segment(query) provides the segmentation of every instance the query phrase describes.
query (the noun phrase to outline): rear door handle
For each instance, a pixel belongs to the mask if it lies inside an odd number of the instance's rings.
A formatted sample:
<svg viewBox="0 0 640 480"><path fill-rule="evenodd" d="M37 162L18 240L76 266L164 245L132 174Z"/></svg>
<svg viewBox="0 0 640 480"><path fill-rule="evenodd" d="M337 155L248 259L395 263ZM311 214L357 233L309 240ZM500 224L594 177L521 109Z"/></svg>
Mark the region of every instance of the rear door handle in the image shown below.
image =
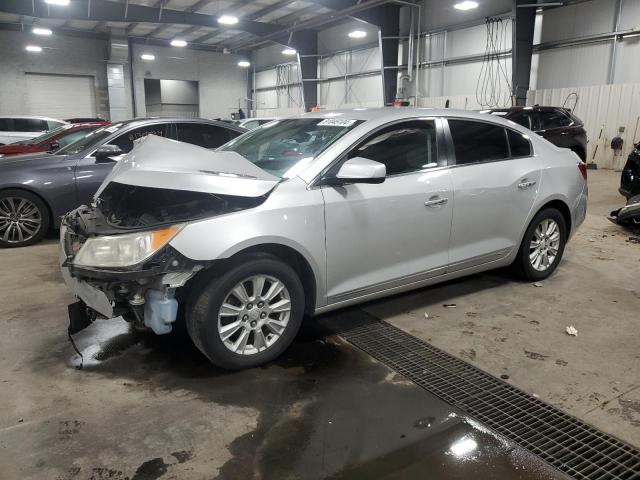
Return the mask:
<svg viewBox="0 0 640 480"><path fill-rule="evenodd" d="M520 183L519 182L518 187L519 189L524 190L536 185L536 182L534 181L524 181Z"/></svg>
<svg viewBox="0 0 640 480"><path fill-rule="evenodd" d="M435 207L446 204L448 202L448 198L434 197L433 197L424 203L426 207Z"/></svg>

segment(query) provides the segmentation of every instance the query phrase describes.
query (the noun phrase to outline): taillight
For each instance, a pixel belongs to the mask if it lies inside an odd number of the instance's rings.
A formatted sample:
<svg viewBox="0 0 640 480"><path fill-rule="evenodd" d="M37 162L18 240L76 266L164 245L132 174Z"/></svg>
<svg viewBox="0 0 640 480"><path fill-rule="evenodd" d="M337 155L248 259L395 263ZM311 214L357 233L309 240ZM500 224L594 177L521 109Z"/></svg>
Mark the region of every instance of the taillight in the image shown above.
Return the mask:
<svg viewBox="0 0 640 480"><path fill-rule="evenodd" d="M587 167L586 163L582 162L580 162L579 164L578 162L578 167L585 181L587 180Z"/></svg>

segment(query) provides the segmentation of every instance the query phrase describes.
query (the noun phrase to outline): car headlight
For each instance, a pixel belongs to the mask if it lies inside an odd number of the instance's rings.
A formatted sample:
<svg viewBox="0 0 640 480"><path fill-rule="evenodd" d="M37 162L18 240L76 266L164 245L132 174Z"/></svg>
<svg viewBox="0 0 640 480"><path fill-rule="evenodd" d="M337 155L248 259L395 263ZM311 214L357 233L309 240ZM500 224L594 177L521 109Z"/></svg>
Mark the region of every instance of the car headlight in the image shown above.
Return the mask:
<svg viewBox="0 0 640 480"><path fill-rule="evenodd" d="M185 225L173 225L168 227L151 231L138 232L129 234L96 237L90 238L83 244L73 262L74 265L92 267L123 267L136 265L150 258L170 241Z"/></svg>

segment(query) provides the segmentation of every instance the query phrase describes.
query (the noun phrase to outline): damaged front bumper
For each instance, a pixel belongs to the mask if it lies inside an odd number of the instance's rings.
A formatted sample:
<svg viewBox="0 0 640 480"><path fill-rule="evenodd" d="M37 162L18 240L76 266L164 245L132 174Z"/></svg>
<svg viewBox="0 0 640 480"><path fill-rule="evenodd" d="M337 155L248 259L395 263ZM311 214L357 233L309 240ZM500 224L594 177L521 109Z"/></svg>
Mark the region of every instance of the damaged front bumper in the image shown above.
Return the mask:
<svg viewBox="0 0 640 480"><path fill-rule="evenodd" d="M124 233L120 230L114 229L107 224L96 209L88 207L81 207L68 214L63 218L60 234L60 266L64 281L81 303L69 308L70 326L70 333L74 333L91 322L95 317L108 318L121 317L141 328L149 328L157 334L165 334L170 332L177 317L180 296L178 290L186 284L204 265L186 258L168 244L149 259L141 264L129 267L117 268L98 268L74 265L75 257L86 240L93 236Z"/></svg>

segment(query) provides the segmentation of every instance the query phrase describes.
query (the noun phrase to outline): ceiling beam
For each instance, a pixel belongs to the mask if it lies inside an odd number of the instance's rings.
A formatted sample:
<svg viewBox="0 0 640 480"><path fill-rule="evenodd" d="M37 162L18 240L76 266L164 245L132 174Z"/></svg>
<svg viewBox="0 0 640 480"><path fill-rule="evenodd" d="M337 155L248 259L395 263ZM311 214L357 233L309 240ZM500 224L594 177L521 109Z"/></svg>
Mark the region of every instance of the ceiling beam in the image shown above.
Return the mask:
<svg viewBox="0 0 640 480"><path fill-rule="evenodd" d="M115 22L153 23L164 24L181 24L191 26L213 27L215 20L212 16L198 13L161 8L166 0L160 0L160 6L152 7L136 4L128 4L126 19L121 4L106 0L77 0L66 6L57 6L48 4L43 0L35 0L31 2L22 0L0 0L0 11L17 15L22 15L45 18ZM216 28L245 31L258 36L270 35L281 29L277 25L252 21L241 19L237 24L230 26L216 24ZM128 33L136 26L127 29Z"/></svg>

